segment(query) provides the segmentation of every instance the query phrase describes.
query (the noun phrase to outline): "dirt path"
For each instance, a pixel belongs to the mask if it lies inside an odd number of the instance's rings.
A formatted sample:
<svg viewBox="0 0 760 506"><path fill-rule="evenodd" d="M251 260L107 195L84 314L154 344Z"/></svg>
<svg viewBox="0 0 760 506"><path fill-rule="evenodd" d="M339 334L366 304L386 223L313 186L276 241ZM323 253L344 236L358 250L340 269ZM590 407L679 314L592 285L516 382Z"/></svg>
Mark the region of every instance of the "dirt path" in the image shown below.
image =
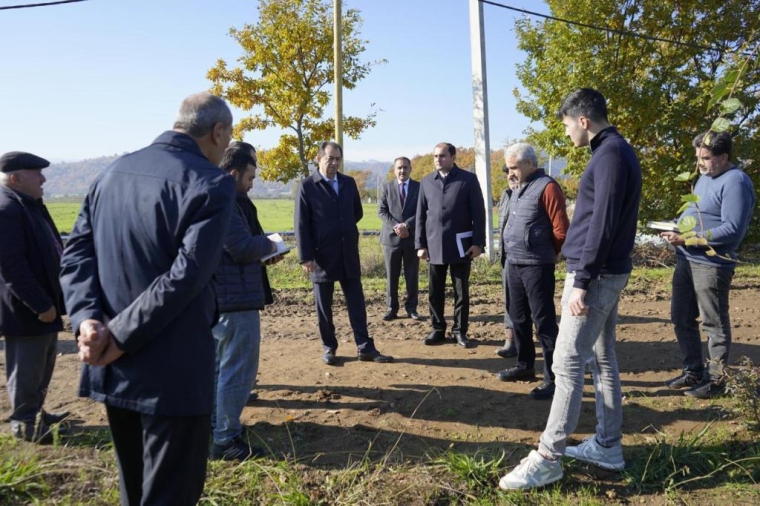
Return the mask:
<svg viewBox="0 0 760 506"><path fill-rule="evenodd" d="M514 363L514 359L502 359L493 354L503 340L500 297L479 297L475 286L472 307L470 335L479 345L467 351L452 344L426 348L421 341L428 331L428 322L416 322L406 318L387 323L380 320L384 310L380 293L369 294L368 311L371 331L380 350L397 358L393 365L357 362L344 307L336 308L336 327L342 338L337 367L323 365L312 302L305 292L281 293L279 303L263 314L263 339L257 390L261 398L244 410L243 417L254 438L260 438L274 453L294 456L306 463L341 464L364 455L381 456L393 449L395 456L412 459L453 444L458 451L471 451L486 446L514 447L535 444L547 418L550 402L531 401L527 394L537 383L502 383L493 374ZM709 402L692 400L662 387L662 381L678 373L680 356L669 319L669 299L643 294L625 296L621 303L617 348L625 397L625 445L641 444L640 434L662 429L674 434L700 425L721 415ZM106 426L103 406L76 397L79 371L72 334L61 334L60 351L47 406L48 410L71 410L77 431ZM754 288L733 291L731 305L734 336L733 360L746 355L756 363L760 362L758 290ZM592 388L589 378L577 438L592 434L595 421ZM9 413L3 372L0 382L0 412Z"/></svg>

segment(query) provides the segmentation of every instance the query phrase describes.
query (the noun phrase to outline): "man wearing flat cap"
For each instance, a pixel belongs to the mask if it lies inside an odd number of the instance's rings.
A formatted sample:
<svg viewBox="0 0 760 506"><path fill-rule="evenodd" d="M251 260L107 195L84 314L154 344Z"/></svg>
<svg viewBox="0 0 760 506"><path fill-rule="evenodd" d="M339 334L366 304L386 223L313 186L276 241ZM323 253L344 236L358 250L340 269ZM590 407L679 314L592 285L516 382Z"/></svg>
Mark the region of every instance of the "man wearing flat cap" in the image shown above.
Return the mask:
<svg viewBox="0 0 760 506"><path fill-rule="evenodd" d="M5 338L5 351L7 390L10 400L12 433L17 438L35 442L51 442L50 425L61 422L69 413L46 413L42 408L55 364L57 336L63 327L61 317L63 310L61 286L58 278L62 244L59 234L42 200L43 191L42 186L46 180L41 170L49 166L47 160L26 152L9 152L0 157L0 291L0 334Z"/></svg>

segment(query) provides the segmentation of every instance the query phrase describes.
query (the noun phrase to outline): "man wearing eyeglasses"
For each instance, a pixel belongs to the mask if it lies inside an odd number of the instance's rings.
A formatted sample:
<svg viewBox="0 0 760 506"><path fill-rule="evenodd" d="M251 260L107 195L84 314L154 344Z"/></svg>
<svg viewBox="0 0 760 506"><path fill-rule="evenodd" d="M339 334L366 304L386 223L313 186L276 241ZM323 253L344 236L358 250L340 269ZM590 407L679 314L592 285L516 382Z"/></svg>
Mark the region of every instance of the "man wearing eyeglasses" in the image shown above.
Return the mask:
<svg viewBox="0 0 760 506"><path fill-rule="evenodd" d="M675 389L687 389L685 395L701 399L706 399L724 393L723 368L728 362L731 343L731 327L729 315L729 291L736 263L736 250L746 234L755 204L754 189L750 178L731 162L732 140L729 133L706 132L699 135L693 140L700 175L693 192L700 197L698 204L690 204L680 217L679 224L689 217L696 222L696 238L705 240L706 244L686 245L686 237L676 232L664 232L660 235L676 248L676 265L672 281L671 318L683 357L683 374L666 382L666 386ZM709 362L707 368L703 362L701 339L699 329L698 316L708 337Z"/></svg>
<svg viewBox="0 0 760 506"><path fill-rule="evenodd" d="M380 354L368 333L365 302L361 280L361 272L359 254L359 233L357 224L364 214L355 179L340 173L343 155L341 146L335 142L328 141L321 144L317 156L318 170L300 182L295 203L295 230L300 264L312 281L315 298L319 330L323 346L323 361L328 365L336 365L338 343L333 322L332 307L335 281L339 283L344 294L350 322L358 352L357 357L360 361L383 363L393 362L393 357Z"/></svg>

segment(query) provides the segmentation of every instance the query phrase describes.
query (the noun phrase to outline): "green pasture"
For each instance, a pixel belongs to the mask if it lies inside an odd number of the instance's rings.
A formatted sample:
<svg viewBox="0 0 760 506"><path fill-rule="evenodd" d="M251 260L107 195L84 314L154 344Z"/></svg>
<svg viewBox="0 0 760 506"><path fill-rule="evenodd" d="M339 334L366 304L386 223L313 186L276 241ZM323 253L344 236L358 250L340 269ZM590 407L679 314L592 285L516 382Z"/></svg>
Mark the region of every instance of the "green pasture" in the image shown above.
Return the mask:
<svg viewBox="0 0 760 506"><path fill-rule="evenodd" d="M254 200L259 212L260 220L264 229L269 232L293 231L294 217L294 201L286 199L260 199ZM48 202L46 204L56 225L61 232L70 232L78 214L81 203L77 202ZM377 203L368 204L363 204L364 216L358 225L360 230L380 230L382 224L377 214ZM496 209L493 218L495 227L498 219Z"/></svg>

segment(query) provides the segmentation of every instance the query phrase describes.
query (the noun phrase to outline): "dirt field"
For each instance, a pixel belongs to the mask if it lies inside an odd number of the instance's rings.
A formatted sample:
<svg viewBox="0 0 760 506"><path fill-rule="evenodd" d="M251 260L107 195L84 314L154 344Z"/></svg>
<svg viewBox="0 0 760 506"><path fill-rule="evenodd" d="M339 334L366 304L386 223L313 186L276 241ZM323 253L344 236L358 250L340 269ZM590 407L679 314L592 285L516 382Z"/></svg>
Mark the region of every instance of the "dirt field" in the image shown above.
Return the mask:
<svg viewBox="0 0 760 506"><path fill-rule="evenodd" d="M501 299L495 287L472 287L471 336L479 345L468 351L452 344L432 347L424 346L421 341L429 330L429 321L418 322L405 318L386 323L380 319L384 311L382 293L367 293L370 330L382 352L397 358L393 365L357 362L344 307L336 307L336 324L341 340L338 366L323 365L311 295L306 291L280 292L278 303L265 311L258 385L259 400L245 408L242 419L250 426L250 435L277 456L288 456L308 465L343 465L362 457L378 458L390 453L399 458L414 460L451 446L462 453L493 447L507 448L509 464L524 456L526 446L535 444L546 422L550 403L530 400L527 394L537 383L500 383L493 374L514 363L514 359L501 359L493 352L502 344ZM658 430L674 434L694 429L721 417L720 407L705 401L692 400L664 388L661 382L679 372L680 356L669 319L669 293L628 293L621 301L617 348L625 397L624 442L628 448L642 444L644 435ZM103 406L76 396L79 371L72 334L63 333L59 345L60 352L46 408L51 411L71 410L75 433L104 428L106 424ZM757 286L739 287L732 293L731 312L734 330L733 360L745 355L760 363L760 321ZM591 382L589 377L577 438L592 434L595 422ZM0 412L9 413L3 373L0 382ZM480 291L493 292L484 297Z"/></svg>

